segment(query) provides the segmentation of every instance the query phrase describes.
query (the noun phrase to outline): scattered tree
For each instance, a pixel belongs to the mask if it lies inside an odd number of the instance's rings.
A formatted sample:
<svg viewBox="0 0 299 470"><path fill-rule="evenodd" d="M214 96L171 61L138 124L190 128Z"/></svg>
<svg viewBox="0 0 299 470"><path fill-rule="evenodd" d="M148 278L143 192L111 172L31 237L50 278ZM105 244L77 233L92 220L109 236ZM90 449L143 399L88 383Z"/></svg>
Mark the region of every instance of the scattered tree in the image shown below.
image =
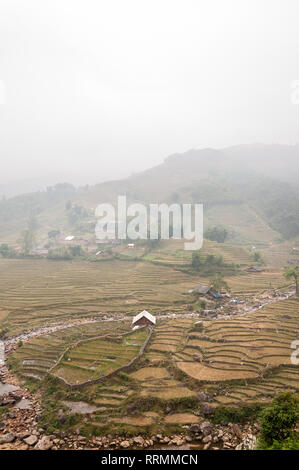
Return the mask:
<svg viewBox="0 0 299 470"><path fill-rule="evenodd" d="M29 231L33 232L37 230L38 226L38 222L35 216L31 214L27 222L27 226Z"/></svg>
<svg viewBox="0 0 299 470"><path fill-rule="evenodd" d="M88 216L88 211L82 206L78 205L74 205L67 211L68 213L68 219L70 224L73 225L74 225L80 222L85 218Z"/></svg>
<svg viewBox="0 0 299 470"><path fill-rule="evenodd" d="M210 282L210 288L217 292L221 292L222 289L229 291L229 287L225 280L224 279L222 274L220 273L218 273L214 275Z"/></svg>
<svg viewBox="0 0 299 470"><path fill-rule="evenodd" d="M255 262L262 263L263 259L262 261L262 256L260 252L258 251L254 251L252 255L253 259Z"/></svg>
<svg viewBox="0 0 299 470"><path fill-rule="evenodd" d="M227 238L228 234L227 230L225 228L218 226L214 226L216 227L211 227L206 230L205 235L204 235L206 239L208 239L212 241L215 241L219 243L224 243Z"/></svg>
<svg viewBox="0 0 299 470"><path fill-rule="evenodd" d="M17 253L14 249L10 247L6 244L1 244L0 247L0 253L3 257L4 258L15 258L17 257Z"/></svg>
<svg viewBox="0 0 299 470"><path fill-rule="evenodd" d="M47 258L53 260L71 260L72 258L72 256L68 248L64 247L57 247L59 248L51 249L49 250Z"/></svg>
<svg viewBox="0 0 299 470"><path fill-rule="evenodd" d="M223 266L224 264L224 260L222 255L215 256L214 254L207 254L205 261L205 264L208 266Z"/></svg>
<svg viewBox="0 0 299 470"><path fill-rule="evenodd" d="M49 239L53 239L57 238L60 234L60 231L58 230L52 230L48 232L48 237Z"/></svg>
<svg viewBox="0 0 299 470"><path fill-rule="evenodd" d="M29 230L26 230L22 232L21 237L21 244L23 252L26 256L29 255L33 248L35 244L35 236L33 232Z"/></svg>
<svg viewBox="0 0 299 470"><path fill-rule="evenodd" d="M75 256L79 256L83 255L83 251L81 245L77 245L75 246L71 246L68 248L71 255L75 257Z"/></svg>
<svg viewBox="0 0 299 470"><path fill-rule="evenodd" d="M192 254L192 260L191 265L192 263L192 268L197 271L199 271L201 264L200 254L199 251L193 251Z"/></svg>
<svg viewBox="0 0 299 470"><path fill-rule="evenodd" d="M299 278L299 267L298 265L293 267L291 266L285 266L284 275L287 280L289 280L293 279L295 283L296 289L296 294L298 297L299 293L299 282L298 284Z"/></svg>

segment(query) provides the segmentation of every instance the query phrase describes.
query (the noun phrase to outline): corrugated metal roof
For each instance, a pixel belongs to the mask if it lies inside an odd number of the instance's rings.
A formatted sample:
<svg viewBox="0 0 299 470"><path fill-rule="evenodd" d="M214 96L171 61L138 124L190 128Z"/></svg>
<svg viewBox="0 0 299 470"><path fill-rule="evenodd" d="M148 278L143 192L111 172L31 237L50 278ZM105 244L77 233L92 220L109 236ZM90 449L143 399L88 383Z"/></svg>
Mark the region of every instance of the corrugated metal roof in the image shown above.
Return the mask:
<svg viewBox="0 0 299 470"><path fill-rule="evenodd" d="M137 321L144 317L145 317L154 324L156 324L156 317L149 313L148 311L144 310L134 317L132 322L133 324Z"/></svg>
<svg viewBox="0 0 299 470"><path fill-rule="evenodd" d="M193 292L201 293L202 294L206 294L210 289L210 287L209 286L199 285L197 286L193 289Z"/></svg>

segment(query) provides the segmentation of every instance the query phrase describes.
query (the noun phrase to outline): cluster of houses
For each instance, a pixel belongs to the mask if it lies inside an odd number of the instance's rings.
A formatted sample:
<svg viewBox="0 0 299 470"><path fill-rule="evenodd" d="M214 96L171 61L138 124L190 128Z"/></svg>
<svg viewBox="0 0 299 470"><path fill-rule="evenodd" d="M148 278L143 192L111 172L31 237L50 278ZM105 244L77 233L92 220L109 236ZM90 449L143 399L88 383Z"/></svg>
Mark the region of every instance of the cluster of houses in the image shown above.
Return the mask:
<svg viewBox="0 0 299 470"><path fill-rule="evenodd" d="M89 253L93 253L98 250L98 246L94 238L85 238L87 237L68 235L69 236L60 235L55 238L55 247L70 247L81 246L83 250ZM45 257L48 255L49 249L49 240L47 240L42 242L38 245L32 250L32 254L33 254Z"/></svg>
<svg viewBox="0 0 299 470"><path fill-rule="evenodd" d="M55 247L71 247L80 246L86 253L93 254L97 256L101 254L103 249L107 245L111 245L116 246L122 243L118 240L96 240L95 237L88 237L70 235L64 236L65 235L60 235L55 238ZM44 257L47 257L49 250L49 240L48 240L41 243L32 250L32 254L37 255ZM130 249L135 248L135 243L128 243L127 246Z"/></svg>

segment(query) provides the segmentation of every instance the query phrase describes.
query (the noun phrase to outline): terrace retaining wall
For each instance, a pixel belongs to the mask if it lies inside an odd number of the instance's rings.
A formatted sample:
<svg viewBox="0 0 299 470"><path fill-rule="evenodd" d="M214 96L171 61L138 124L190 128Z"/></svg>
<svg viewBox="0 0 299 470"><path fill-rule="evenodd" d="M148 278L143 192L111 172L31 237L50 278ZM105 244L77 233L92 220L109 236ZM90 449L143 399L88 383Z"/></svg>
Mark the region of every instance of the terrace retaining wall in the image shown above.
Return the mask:
<svg viewBox="0 0 299 470"><path fill-rule="evenodd" d="M127 364L116 369L110 373L97 379L91 380L77 384L70 384L64 379L53 374L52 371L54 368L68 351L76 346L81 343L97 339L111 337L110 335L103 336L80 340L76 343L72 345L67 348L53 367L49 371L49 373L61 382L65 386L72 390L76 389L80 389L88 385L92 385L100 383L112 377L120 372L124 372L129 370L142 356L148 344L152 337L154 330L155 329L151 328L149 334L140 349L138 355L134 358ZM132 331L119 335L122 337L131 335L134 331ZM143 327L139 330L147 328Z"/></svg>

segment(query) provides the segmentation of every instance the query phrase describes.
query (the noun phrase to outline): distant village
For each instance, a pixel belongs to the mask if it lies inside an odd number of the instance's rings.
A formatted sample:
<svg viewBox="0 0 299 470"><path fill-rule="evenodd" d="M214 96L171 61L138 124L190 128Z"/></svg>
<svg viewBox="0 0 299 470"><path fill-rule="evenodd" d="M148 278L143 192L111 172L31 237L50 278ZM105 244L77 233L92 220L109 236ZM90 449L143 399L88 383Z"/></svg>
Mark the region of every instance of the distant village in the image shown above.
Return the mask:
<svg viewBox="0 0 299 470"><path fill-rule="evenodd" d="M3 243L0 247L0 253L5 257L13 258L14 257L22 257L25 255L30 257L49 258L55 259L71 257L80 256L104 257L109 249L115 248L121 245L124 248L129 250L135 248L135 243L128 243L128 241L115 239L97 240L95 236L84 236L66 235L54 230L48 233L48 238L38 242L38 243L33 242L29 243L26 250L26 242L13 244Z"/></svg>

